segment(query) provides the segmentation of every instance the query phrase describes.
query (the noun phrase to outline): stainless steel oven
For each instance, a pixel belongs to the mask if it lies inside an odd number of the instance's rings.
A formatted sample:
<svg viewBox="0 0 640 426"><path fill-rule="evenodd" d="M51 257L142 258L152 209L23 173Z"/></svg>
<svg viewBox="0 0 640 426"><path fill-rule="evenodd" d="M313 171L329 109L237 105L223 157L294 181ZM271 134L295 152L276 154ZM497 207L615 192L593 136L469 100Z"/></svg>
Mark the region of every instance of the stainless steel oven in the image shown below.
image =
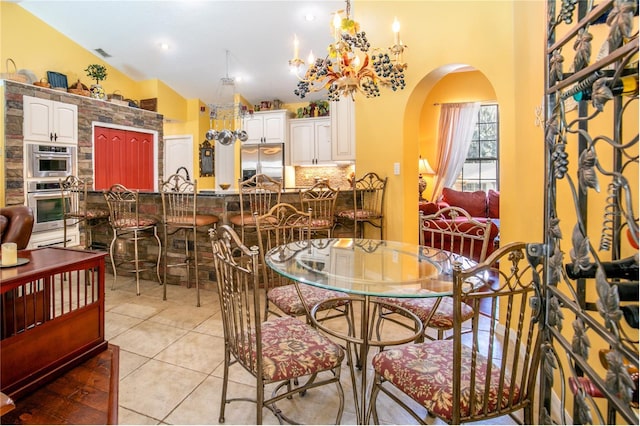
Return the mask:
<svg viewBox="0 0 640 426"><path fill-rule="evenodd" d="M27 183L27 200L28 206L32 208L34 213L34 223L33 232L40 232L63 229L64 225L63 216L63 202L67 203L68 208L70 201L67 195L63 198L59 183L51 181L33 181Z"/></svg>
<svg viewBox="0 0 640 426"><path fill-rule="evenodd" d="M41 144L27 144L26 162L27 164L27 178L65 177L74 174L75 154L76 147L72 146Z"/></svg>

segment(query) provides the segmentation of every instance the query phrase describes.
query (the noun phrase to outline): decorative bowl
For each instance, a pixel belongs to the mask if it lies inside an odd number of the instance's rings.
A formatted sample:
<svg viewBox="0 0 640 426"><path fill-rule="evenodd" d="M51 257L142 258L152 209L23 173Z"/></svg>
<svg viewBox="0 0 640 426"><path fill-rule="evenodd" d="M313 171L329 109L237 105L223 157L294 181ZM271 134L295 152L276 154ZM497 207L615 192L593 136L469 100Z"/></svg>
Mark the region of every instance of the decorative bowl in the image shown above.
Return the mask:
<svg viewBox="0 0 640 426"><path fill-rule="evenodd" d="M219 185L222 190L226 190L229 189L230 185L229 183L223 183L219 184Z"/></svg>

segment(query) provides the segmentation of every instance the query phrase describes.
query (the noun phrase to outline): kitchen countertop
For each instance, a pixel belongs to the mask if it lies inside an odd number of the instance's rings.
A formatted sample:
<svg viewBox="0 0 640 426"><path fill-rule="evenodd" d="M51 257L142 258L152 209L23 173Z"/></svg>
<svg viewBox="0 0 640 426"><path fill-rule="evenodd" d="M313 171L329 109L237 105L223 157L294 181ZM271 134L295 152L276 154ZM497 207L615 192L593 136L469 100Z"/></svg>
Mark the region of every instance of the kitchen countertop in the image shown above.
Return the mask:
<svg viewBox="0 0 640 426"><path fill-rule="evenodd" d="M221 190L209 189L201 189L197 192L199 196L217 197L231 196L235 195L239 195L239 191L236 189ZM308 187L295 187L291 188L286 188L281 191L285 194L292 193L297 193L304 189L308 189ZM147 195L160 195L160 192L154 191L139 191L140 194ZM350 192L352 188L337 188L337 191L342 192ZM90 190L87 192L94 194L101 194L105 191L99 190Z"/></svg>

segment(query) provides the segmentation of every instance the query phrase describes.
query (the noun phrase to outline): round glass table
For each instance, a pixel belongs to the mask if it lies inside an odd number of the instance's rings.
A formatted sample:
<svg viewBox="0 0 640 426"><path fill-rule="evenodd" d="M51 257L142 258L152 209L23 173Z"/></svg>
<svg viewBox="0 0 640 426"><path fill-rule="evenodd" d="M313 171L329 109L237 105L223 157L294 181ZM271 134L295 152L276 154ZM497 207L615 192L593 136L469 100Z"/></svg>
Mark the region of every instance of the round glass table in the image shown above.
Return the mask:
<svg viewBox="0 0 640 426"><path fill-rule="evenodd" d="M361 306L359 327L346 333L334 330L322 324L316 317L317 305L309 313L310 320L319 328L331 335L346 340L358 422L364 424L366 412L367 377L365 368L361 376L360 397L357 390L354 367L356 363L351 358L351 348L360 353L360 359L366 361L370 346L388 346L412 341L422 333L422 322L412 313L395 306L401 313L415 323L415 333L405 337L398 337L391 341L375 341L371 332L372 312L370 305L384 302L385 297L419 298L452 296L453 292L453 266L458 263L463 270L473 266L477 263L458 254L414 244L383 240L340 238L326 238L298 241L276 247L265 254L265 263L276 272L296 282L347 293L351 296L350 301Z"/></svg>

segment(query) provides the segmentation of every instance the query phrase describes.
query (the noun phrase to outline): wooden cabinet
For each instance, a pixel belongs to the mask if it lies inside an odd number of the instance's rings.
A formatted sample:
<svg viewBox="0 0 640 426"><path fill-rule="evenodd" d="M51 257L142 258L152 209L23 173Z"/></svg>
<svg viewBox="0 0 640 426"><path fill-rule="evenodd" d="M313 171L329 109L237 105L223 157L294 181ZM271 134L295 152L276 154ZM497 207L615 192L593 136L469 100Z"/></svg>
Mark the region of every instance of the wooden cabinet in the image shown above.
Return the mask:
<svg viewBox="0 0 640 426"><path fill-rule="evenodd" d="M24 116L24 127L23 132L25 141L61 143L76 144L78 140L78 132L77 107L76 105L44 99L24 96L23 100Z"/></svg>
<svg viewBox="0 0 640 426"><path fill-rule="evenodd" d="M355 161L356 156L355 145L355 104L352 100L346 99L341 99L343 100L330 102L330 107L332 147L332 151L331 156L333 161Z"/></svg>
<svg viewBox="0 0 640 426"><path fill-rule="evenodd" d="M243 129L248 133L248 139L242 145L265 143L286 143L287 137L287 129L288 123L286 110L278 110L274 111L257 112L244 118L243 123Z"/></svg>
<svg viewBox="0 0 640 426"><path fill-rule="evenodd" d="M290 131L291 141L290 145L291 153L291 161L292 165L306 165L319 164L332 161L332 153L331 120L327 117L315 118L292 120L290 124Z"/></svg>

